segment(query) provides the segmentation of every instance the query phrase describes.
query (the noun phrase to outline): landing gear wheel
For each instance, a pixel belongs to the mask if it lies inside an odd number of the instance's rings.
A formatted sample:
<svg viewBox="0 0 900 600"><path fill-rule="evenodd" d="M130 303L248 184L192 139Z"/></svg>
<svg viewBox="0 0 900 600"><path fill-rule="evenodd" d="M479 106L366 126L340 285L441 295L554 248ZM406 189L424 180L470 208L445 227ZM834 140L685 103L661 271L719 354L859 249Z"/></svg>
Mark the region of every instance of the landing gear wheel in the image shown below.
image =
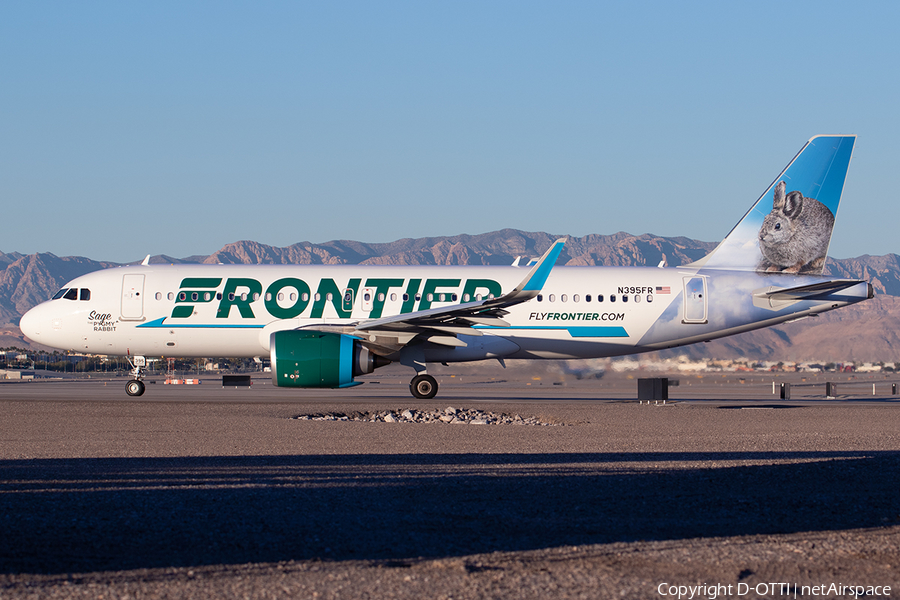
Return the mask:
<svg viewBox="0 0 900 600"><path fill-rule="evenodd" d="M419 399L429 399L434 398L438 390L438 385L435 378L426 374L422 374L414 377L411 381L410 386L410 390L413 396Z"/></svg>
<svg viewBox="0 0 900 600"><path fill-rule="evenodd" d="M130 396L141 396L145 390L145 386L143 382L139 380L131 380L126 383L126 393Z"/></svg>

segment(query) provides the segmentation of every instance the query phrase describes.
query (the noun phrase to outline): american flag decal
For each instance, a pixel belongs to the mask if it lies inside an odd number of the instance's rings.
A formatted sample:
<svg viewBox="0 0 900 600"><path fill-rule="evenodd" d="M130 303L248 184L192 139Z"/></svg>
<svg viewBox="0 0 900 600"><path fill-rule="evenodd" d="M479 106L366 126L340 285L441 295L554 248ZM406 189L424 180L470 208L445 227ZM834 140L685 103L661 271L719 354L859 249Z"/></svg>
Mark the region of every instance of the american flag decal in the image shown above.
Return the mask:
<svg viewBox="0 0 900 600"><path fill-rule="evenodd" d="M671 290L669 286L665 286L663 287L657 286L656 289L656 293L659 294L671 294Z"/></svg>

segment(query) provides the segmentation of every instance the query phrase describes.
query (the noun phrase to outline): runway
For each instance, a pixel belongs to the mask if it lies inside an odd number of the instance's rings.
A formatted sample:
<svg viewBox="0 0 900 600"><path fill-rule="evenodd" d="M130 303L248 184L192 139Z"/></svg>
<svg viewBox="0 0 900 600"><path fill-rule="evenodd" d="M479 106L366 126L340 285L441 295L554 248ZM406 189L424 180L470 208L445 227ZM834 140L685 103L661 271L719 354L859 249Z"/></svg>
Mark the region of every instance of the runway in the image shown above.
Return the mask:
<svg viewBox="0 0 900 600"><path fill-rule="evenodd" d="M124 395L124 380L0 384L0 597L80 597L557 598L660 598L659 585L791 583L804 586L830 582L900 588L900 408L883 379L840 383L861 392L827 400L815 388L790 402L776 399L765 376L723 383L684 378L664 406L633 402L635 382L623 376L563 384L517 377L500 380L473 374L441 376L441 396L428 402L412 399L403 380L389 373L378 382L346 390L284 390L257 380L252 388L223 388L210 378L198 386L147 385L147 394L134 400ZM443 409L450 406L538 417L545 425L470 425L301 421L296 415L325 411Z"/></svg>

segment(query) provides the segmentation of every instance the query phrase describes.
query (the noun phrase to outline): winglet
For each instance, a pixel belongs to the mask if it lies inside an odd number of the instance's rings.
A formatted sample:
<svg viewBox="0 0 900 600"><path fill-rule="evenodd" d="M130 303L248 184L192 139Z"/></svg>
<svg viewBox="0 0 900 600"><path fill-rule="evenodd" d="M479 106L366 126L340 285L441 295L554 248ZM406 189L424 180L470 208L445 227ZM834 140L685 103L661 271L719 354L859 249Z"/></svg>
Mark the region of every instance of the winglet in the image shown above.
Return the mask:
<svg viewBox="0 0 900 600"><path fill-rule="evenodd" d="M149 253L141 263L142 266L147 266L149 265L150 257L151 257Z"/></svg>
<svg viewBox="0 0 900 600"><path fill-rule="evenodd" d="M562 250L567 238L561 238L556 240L534 266L524 280L512 292L539 292L545 283Z"/></svg>

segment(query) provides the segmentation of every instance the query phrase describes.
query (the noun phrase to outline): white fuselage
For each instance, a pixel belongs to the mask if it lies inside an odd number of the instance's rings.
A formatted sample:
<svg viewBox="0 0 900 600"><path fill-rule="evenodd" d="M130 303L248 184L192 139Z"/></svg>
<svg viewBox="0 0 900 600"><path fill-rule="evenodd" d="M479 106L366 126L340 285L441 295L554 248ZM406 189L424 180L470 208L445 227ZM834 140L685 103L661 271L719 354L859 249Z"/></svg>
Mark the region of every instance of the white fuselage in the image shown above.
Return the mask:
<svg viewBox="0 0 900 600"><path fill-rule="evenodd" d="M21 328L31 340L48 346L86 353L140 356L206 357L251 357L268 355L272 332L321 325L352 326L367 320L443 307L507 293L529 272L526 267L446 266L151 265L122 267L86 274L65 285L79 291L38 305L22 317ZM815 283L824 278L681 268L615 267L555 267L538 297L509 308L504 319L510 326L479 326L480 336L458 335L464 345L453 347L429 343L424 359L434 362L495 358L584 358L619 355L680 345L745 331L828 310L867 298L870 293L865 282L835 295L765 306L758 290Z"/></svg>

